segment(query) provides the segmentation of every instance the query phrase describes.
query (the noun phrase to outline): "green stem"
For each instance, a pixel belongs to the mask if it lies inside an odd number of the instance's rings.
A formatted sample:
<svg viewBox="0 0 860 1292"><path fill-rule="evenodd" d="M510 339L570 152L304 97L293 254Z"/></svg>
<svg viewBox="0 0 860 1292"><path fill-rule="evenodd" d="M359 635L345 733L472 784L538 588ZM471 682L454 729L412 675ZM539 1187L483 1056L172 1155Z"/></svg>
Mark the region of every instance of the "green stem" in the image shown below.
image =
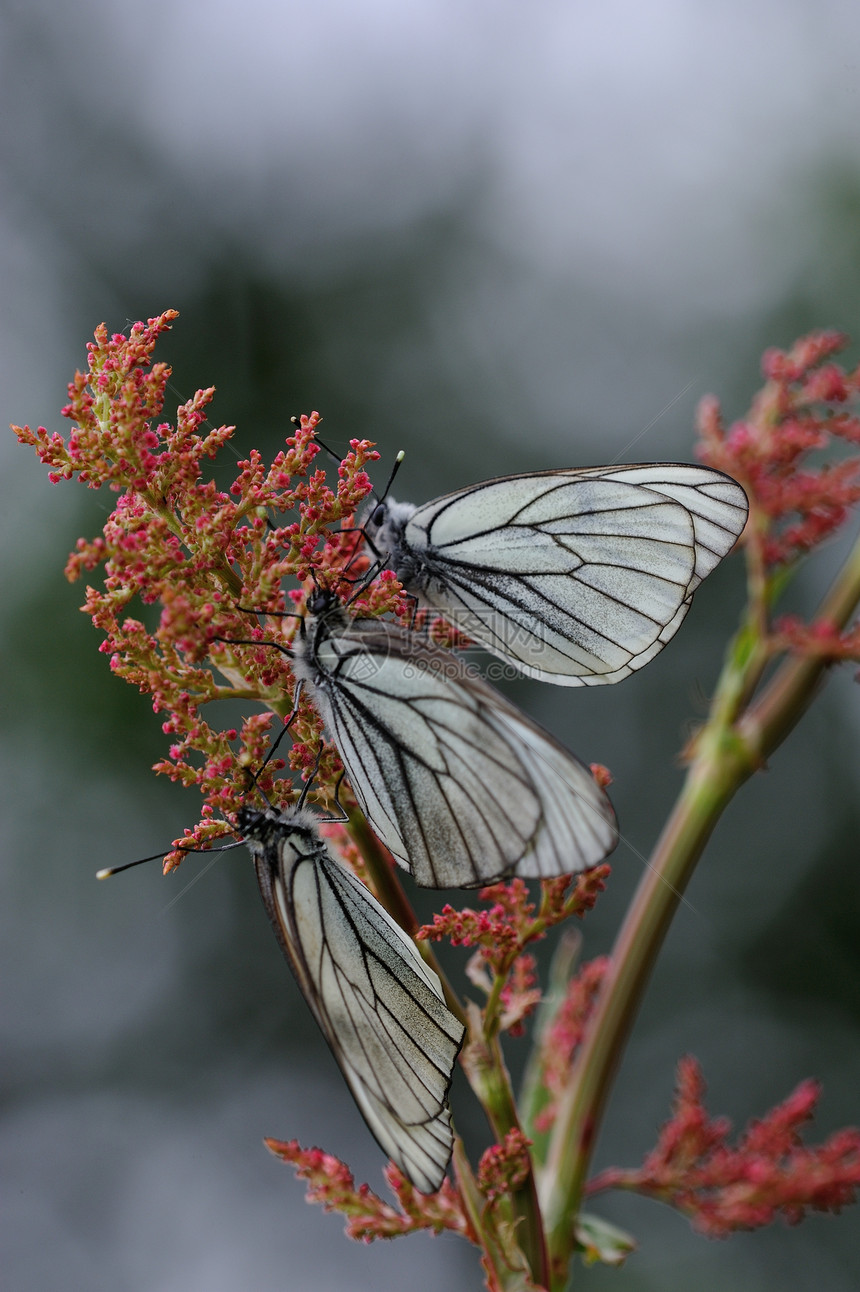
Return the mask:
<svg viewBox="0 0 860 1292"><path fill-rule="evenodd" d="M498 972L494 974L492 985L483 1012L483 1030L486 1043L489 1044L497 1037L501 1023L501 996L508 979L510 966L503 972Z"/></svg>
<svg viewBox="0 0 860 1292"><path fill-rule="evenodd" d="M545 1158L547 1134L536 1129L535 1122L540 1111L546 1106L550 1097L543 1083L543 1052L547 1033L566 997L568 986L579 961L583 935L579 931L568 927L563 932L556 946L549 971L547 987L539 1006L534 1026L532 1047L523 1079L519 1107L524 1131L533 1142L533 1157L541 1166Z"/></svg>
<svg viewBox="0 0 860 1292"><path fill-rule="evenodd" d="M762 761L784 740L812 700L830 662L826 656L811 656L797 653L783 664L761 696L750 708L739 723L739 732ZM846 561L815 615L818 621L835 625L840 631L847 626L860 602L860 538L859 536Z"/></svg>
<svg viewBox="0 0 860 1292"><path fill-rule="evenodd" d="M709 720L695 744L693 758L682 791L663 832L616 941L609 970L585 1040L575 1062L567 1089L561 1100L548 1151L542 1191L551 1263L559 1289L565 1285L569 1260L575 1245L574 1222L598 1128L612 1081L655 960L685 888L720 815L742 784L758 769L798 722L819 686L828 663L826 659L795 656L784 661L759 698L738 720L736 708L749 695L752 676L760 675L766 661L766 645L754 637L741 649L744 630L729 660L715 697ZM860 538L818 611L818 617L844 628L860 601Z"/></svg>
<svg viewBox="0 0 860 1292"><path fill-rule="evenodd" d="M474 1241L482 1248L484 1268L488 1276L488 1285L502 1292L529 1292L535 1285L526 1277L526 1271L510 1259L504 1244L500 1239L485 1199L478 1188L461 1140L455 1136L453 1155L454 1170L462 1200L474 1233Z"/></svg>
<svg viewBox="0 0 860 1292"><path fill-rule="evenodd" d="M736 787L753 770L739 761L700 756L691 768L684 787L637 892L614 947L610 965L586 1038L579 1052L567 1089L560 1102L547 1154L544 1207L553 1268L565 1270L574 1241L574 1219L598 1127L612 1080L652 967L687 882L722 811Z"/></svg>
<svg viewBox="0 0 860 1292"><path fill-rule="evenodd" d="M512 1130L521 1130L518 1114L510 1079L497 1037L485 1038L479 1011L476 1006L470 1006L470 1041L462 1055L462 1064L471 1085L487 1115L498 1144ZM534 1282L541 1288L549 1288L549 1271L547 1250L532 1159L529 1154L529 1169L525 1181L511 1194L511 1203L517 1227L516 1233L518 1245L527 1262Z"/></svg>

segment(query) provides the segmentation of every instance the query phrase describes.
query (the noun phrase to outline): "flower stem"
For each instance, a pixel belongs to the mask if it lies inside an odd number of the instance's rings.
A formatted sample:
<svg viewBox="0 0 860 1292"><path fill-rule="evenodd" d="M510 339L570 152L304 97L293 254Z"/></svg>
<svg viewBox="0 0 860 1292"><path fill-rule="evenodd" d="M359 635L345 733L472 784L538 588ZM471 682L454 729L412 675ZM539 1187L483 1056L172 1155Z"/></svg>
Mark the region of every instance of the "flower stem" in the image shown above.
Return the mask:
<svg viewBox="0 0 860 1292"><path fill-rule="evenodd" d="M511 1130L521 1130L519 1118L509 1075L497 1036L487 1039L479 1012L475 1006L470 1006L470 1039L461 1056L461 1061L471 1086L486 1113L498 1143L502 1143ZM511 1194L511 1203L516 1227L516 1241L528 1264L532 1279L539 1288L549 1287L548 1256L532 1159L529 1154L529 1169L525 1181Z"/></svg>
<svg viewBox="0 0 860 1292"><path fill-rule="evenodd" d="M496 1232L484 1198L478 1188L461 1140L455 1136L453 1155L454 1170L461 1198L474 1233L474 1241L480 1245L483 1253L482 1262L487 1279L486 1286L497 1292L530 1292L535 1286L528 1276L525 1269L511 1261Z"/></svg>
<svg viewBox="0 0 860 1292"><path fill-rule="evenodd" d="M757 770L797 723L817 689L828 663L825 658L796 656L784 661L757 701L738 717L728 696L748 698L753 673L761 673L763 656L760 641L738 651L736 642L716 692L709 719L697 740L684 786L662 834L618 936L596 1009L559 1107L548 1150L541 1190L551 1261L560 1288L565 1286L569 1259L575 1245L574 1222L596 1136L610 1087L652 968L680 899L721 813L743 783ZM818 611L818 617L844 628L860 601L860 538Z"/></svg>
<svg viewBox="0 0 860 1292"><path fill-rule="evenodd" d="M749 746L757 752L760 759L766 758L787 736L813 698L830 661L826 656L798 654L785 661L759 699L751 705L739 724L739 731ZM847 559L817 611L816 620L834 625L840 631L847 626L860 602L860 537L859 535Z"/></svg>

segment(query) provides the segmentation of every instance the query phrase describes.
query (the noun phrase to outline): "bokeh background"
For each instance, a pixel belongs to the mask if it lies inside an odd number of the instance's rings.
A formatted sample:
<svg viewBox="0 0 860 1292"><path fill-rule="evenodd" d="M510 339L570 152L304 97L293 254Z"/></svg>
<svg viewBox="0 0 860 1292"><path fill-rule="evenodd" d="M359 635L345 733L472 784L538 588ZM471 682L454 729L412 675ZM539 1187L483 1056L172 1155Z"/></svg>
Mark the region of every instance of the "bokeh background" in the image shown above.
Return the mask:
<svg viewBox="0 0 860 1292"><path fill-rule="evenodd" d="M399 448L408 452L397 489L417 502L488 474L604 461L691 458L693 407L710 390L739 416L757 385L760 351L820 325L860 333L860 10L848 0L581 3L576 0L273 3L6 0L0 9L0 347L2 419L60 428L66 385L101 319L114 329L175 306L182 316L158 353L173 363L176 400L216 384L215 421L237 424L236 449L277 452L294 413L320 408L333 445L359 434L380 442L380 479ZM185 890L199 863L164 881L157 866L99 885L94 870L161 848L195 817L196 802L149 772L165 743L147 700L112 678L61 565L78 535L97 532L110 500L73 485L51 486L33 453L2 441L3 830L4 1286L10 1292L256 1292L482 1286L475 1253L447 1237L359 1247L341 1237L341 1221L304 1205L302 1186L261 1147L264 1133L327 1147L379 1189L382 1162L275 948L244 852L228 853ZM637 1164L667 1112L677 1056L691 1050L704 1064L711 1108L743 1125L813 1073L826 1084L813 1139L859 1118L858 695L848 672L834 679L789 743L727 813L679 913L617 1083L596 1163ZM586 926L586 955L606 950L681 778L674 755L705 703L742 599L742 570L735 560L711 577L671 650L619 688L564 692L523 681L510 691L584 758L611 766L624 835L609 893ZM577 1286L634 1290L856 1288L860 1280L860 1212L710 1244L657 1204L607 1197L593 1208L635 1232L641 1247L623 1272L584 1271ZM809 564L792 593L796 607L811 606L839 559L836 545ZM486 1140L479 1110L458 1081L454 1115L477 1152ZM456 978L466 954L447 956Z"/></svg>

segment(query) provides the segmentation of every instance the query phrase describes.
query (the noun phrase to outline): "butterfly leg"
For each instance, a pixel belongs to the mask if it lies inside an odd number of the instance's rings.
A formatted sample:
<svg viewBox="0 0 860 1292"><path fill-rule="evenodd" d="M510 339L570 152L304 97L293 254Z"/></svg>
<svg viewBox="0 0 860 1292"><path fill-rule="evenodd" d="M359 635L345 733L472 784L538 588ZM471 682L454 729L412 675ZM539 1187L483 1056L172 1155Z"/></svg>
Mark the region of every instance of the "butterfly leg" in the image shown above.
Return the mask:
<svg viewBox="0 0 860 1292"><path fill-rule="evenodd" d="M303 686L303 681L298 681L296 686L293 698L293 708L282 729L275 740L264 761L256 772L250 775L253 784L259 791L258 779L274 756L281 742L297 716L299 710Z"/></svg>

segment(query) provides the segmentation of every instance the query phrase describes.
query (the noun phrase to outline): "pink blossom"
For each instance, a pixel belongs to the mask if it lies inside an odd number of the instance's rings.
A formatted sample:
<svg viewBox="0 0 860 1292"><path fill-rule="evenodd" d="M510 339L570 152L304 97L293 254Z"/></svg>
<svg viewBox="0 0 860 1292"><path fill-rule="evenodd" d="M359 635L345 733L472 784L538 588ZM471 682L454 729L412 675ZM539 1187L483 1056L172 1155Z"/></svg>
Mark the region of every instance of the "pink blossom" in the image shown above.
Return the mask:
<svg viewBox="0 0 860 1292"><path fill-rule="evenodd" d="M225 493L206 477L204 466L233 434L233 427L205 428L214 389L202 390L178 409L175 429L161 417L170 369L152 361L153 346L177 316L171 310L145 324L135 324L127 337L100 327L88 349L89 371L75 375L63 414L76 424L67 441L56 433L18 428L19 439L32 445L57 479L76 476L91 487L114 486L120 495L100 537L78 541L65 570L71 580L102 568L103 586L86 588L85 610L105 636L102 649L110 655L112 671L152 696L155 711L170 714L163 729L173 739L157 770L202 792L208 809L229 815L240 803L248 784L244 768L262 763L269 718L244 723L239 733L212 727L200 716L203 705L235 695L265 705L292 693L294 684L288 658L264 644L279 637L288 646L296 621L271 619L265 630L238 607L244 605L277 613L285 608L283 584L290 577L303 583L312 572L325 587L339 580L347 548L351 555L356 535L342 533L371 487L365 466L378 456L367 441L354 439L339 470L336 489L329 486L325 472L313 468L319 414L304 415L269 468L256 450L240 463L237 478ZM316 711L304 704L295 723L291 766L306 771L314 765L322 739ZM389 573L363 598L362 614L380 614L400 605L400 587ZM325 801L341 768L331 748L321 758L316 782ZM157 628L151 633L133 611L136 604L162 606ZM215 638L260 640L259 648L218 643ZM203 819L190 837L212 837L213 823ZM292 604L302 605L303 589L290 588ZM278 528L277 519L287 514L290 522Z"/></svg>
<svg viewBox="0 0 860 1292"><path fill-rule="evenodd" d="M725 1237L733 1231L760 1228L780 1215L791 1224L799 1223L809 1209L836 1212L855 1199L860 1180L860 1130L847 1127L816 1147L805 1147L799 1130L812 1116L819 1097L819 1084L808 1079L761 1120L752 1122L733 1147L728 1142L731 1126L726 1118L709 1119L703 1103L705 1086L697 1061L689 1056L680 1061L673 1116L662 1128L658 1142L639 1170L608 1169L589 1183L590 1195L611 1187L633 1190L672 1205L689 1217L695 1229L711 1237Z"/></svg>
<svg viewBox="0 0 860 1292"><path fill-rule="evenodd" d="M389 1238L421 1230L437 1234L449 1229L475 1242L477 1238L455 1188L446 1179L436 1195L419 1194L392 1163L385 1168L386 1179L396 1198L398 1207L385 1202L365 1184L356 1187L353 1175L342 1161L318 1149L302 1149L296 1141L284 1142L267 1138L265 1144L275 1155L294 1166L298 1177L308 1181L307 1202L321 1204L325 1210L339 1212L347 1217L346 1232L348 1236L368 1243L379 1238Z"/></svg>
<svg viewBox="0 0 860 1292"><path fill-rule="evenodd" d="M698 412L699 456L709 464L727 472L745 486L752 505L745 540L759 550L767 568L786 566L833 535L845 523L850 508L860 499L860 455L850 453L837 462L810 462L811 454L836 447L860 444L860 417L851 409L860 393L860 369L847 373L829 359L847 344L847 338L832 330L801 338L790 351L768 350L761 364L768 383L756 397L748 416L725 431L717 400L711 395L701 401Z"/></svg>
<svg viewBox="0 0 860 1292"><path fill-rule="evenodd" d="M564 996L554 1016L541 1037L538 1058L541 1085L545 1093L545 1100L535 1119L536 1129L547 1131L555 1120L557 1101L565 1087L573 1060L582 1041L599 991L610 963L608 957L598 957L582 966L569 982Z"/></svg>
<svg viewBox="0 0 860 1292"><path fill-rule="evenodd" d="M478 1187L491 1204L520 1187L526 1179L529 1169L529 1152L531 1142L520 1129L515 1128L507 1132L500 1144L493 1145L484 1152L478 1167L477 1180Z"/></svg>

